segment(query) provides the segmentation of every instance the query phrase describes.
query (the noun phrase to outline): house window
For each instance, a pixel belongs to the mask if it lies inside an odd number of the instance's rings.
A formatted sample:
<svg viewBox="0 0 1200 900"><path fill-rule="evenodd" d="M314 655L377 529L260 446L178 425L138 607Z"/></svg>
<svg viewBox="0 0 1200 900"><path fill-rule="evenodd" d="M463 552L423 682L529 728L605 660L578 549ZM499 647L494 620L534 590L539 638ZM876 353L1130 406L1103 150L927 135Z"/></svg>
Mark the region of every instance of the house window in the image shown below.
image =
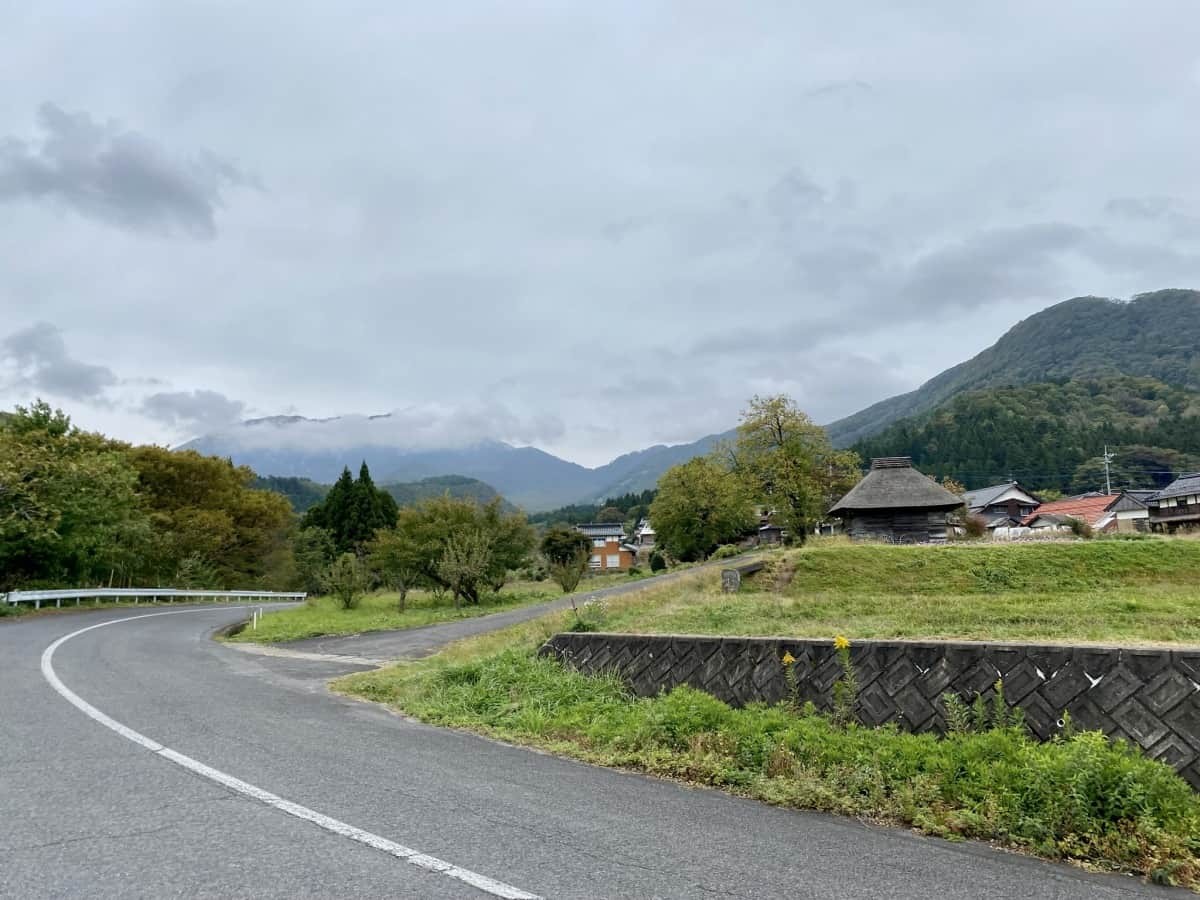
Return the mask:
<svg viewBox="0 0 1200 900"><path fill-rule="evenodd" d="M620 568L620 555L619 554L608 554L606 561L606 568Z"/></svg>
<svg viewBox="0 0 1200 900"><path fill-rule="evenodd" d="M601 559L600 555L592 555L589 562L589 567L596 569L600 568L601 564Z"/></svg>
<svg viewBox="0 0 1200 900"><path fill-rule="evenodd" d="M607 540L604 538L593 538L593 547L602 548L606 546Z"/></svg>

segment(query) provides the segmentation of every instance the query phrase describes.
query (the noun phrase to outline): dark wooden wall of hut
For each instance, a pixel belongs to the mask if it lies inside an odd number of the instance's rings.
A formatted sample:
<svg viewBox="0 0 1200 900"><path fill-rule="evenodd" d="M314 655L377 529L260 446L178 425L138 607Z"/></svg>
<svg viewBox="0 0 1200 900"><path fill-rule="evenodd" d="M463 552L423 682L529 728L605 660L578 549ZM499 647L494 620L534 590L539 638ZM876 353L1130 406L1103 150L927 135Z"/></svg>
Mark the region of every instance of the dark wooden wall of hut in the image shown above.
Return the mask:
<svg viewBox="0 0 1200 900"><path fill-rule="evenodd" d="M946 543L948 531L946 511L912 510L901 510L872 511L854 512L846 522L846 533L854 540L874 540L901 543Z"/></svg>

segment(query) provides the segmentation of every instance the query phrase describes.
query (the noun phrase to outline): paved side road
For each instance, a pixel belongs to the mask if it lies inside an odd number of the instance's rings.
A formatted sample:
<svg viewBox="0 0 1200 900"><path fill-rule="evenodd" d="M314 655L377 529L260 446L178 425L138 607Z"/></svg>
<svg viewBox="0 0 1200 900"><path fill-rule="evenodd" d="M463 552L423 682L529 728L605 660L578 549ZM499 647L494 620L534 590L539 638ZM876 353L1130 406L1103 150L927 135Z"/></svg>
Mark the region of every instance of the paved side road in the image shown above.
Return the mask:
<svg viewBox="0 0 1200 900"><path fill-rule="evenodd" d="M411 629L362 633L353 635L321 637L283 643L276 645L299 651L382 660L419 657L431 654L447 644L466 637L497 630L515 624L532 620L551 612L570 608L573 602L580 607L589 601L637 593L648 588L691 578L703 569L726 567L743 560L737 559L703 564L693 568L613 585L499 613Z"/></svg>
<svg viewBox="0 0 1200 900"><path fill-rule="evenodd" d="M0 625L0 897L488 897L476 887L332 832L197 773L88 717L51 688L40 665L50 643L103 620L115 622L66 639L51 656L55 677L103 716L196 762L291 803L530 894L551 898L690 898L710 896L757 898L1116 898L1176 895L1126 877L1098 876L969 844L952 844L827 816L776 809L716 792L589 766L405 720L378 707L330 695L323 683L346 665L249 656L209 640L213 630L245 615L236 609L211 608L179 614L147 615L117 609L84 616L37 618Z"/></svg>

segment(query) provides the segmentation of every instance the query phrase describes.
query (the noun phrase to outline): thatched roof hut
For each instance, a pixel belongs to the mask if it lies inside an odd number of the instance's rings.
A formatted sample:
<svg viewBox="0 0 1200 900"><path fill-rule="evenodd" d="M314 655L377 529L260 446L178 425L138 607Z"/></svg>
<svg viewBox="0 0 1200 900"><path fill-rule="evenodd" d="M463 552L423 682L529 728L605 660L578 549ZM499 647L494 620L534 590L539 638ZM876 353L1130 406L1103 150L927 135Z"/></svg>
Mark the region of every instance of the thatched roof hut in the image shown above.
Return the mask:
<svg viewBox="0 0 1200 900"><path fill-rule="evenodd" d="M873 458L870 473L830 509L830 515L840 516L851 539L873 539L901 543L945 542L950 528L948 515L963 505L964 500L913 468L910 457Z"/></svg>

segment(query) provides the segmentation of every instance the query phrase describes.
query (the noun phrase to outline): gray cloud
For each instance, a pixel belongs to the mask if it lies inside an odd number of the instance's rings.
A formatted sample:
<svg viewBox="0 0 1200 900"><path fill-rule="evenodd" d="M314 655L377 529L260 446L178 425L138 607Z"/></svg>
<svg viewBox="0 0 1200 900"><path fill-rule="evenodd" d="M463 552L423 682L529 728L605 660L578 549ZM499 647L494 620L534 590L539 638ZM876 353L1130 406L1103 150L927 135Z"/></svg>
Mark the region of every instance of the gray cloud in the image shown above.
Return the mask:
<svg viewBox="0 0 1200 900"><path fill-rule="evenodd" d="M71 400L94 401L101 399L107 389L117 384L117 379L113 372L105 366L85 363L70 356L61 333L53 324L40 322L11 334L0 343L0 358L8 361L17 370L17 383L20 387Z"/></svg>
<svg viewBox="0 0 1200 900"><path fill-rule="evenodd" d="M518 416L497 403L483 404L476 403L452 408L429 404L401 409L379 415L350 414L331 418L288 423L285 427L271 419L258 420L253 427L235 429L225 432L231 441L244 449L291 447L309 450L357 446L384 446L410 449L457 448L488 440L505 440L517 444L548 444L563 436L563 422L554 415ZM210 423L204 430L218 430L216 423ZM229 425L230 417L219 425Z"/></svg>
<svg viewBox="0 0 1200 900"><path fill-rule="evenodd" d="M215 209L221 205L224 188L254 183L233 162L206 151L191 158L175 157L149 138L110 122L96 122L86 112L69 113L47 102L38 109L40 140L26 141L10 136L0 142L0 200L51 200L90 218L136 231L167 233L179 231L204 239L216 236Z"/></svg>
<svg viewBox="0 0 1200 900"><path fill-rule="evenodd" d="M935 0L901 9L882 0L845 5L768 4L751 17L738 5L620 0L562 11L525 0L476 8L468 28L455 10L432 3L362 18L274 0L239 8L236 29L221 5L128 0L108 14L104 41L73 0L40 0L38 16L6 18L0 123L20 122L48 96L90 117L50 109L36 132L5 123L0 196L0 317L10 331L40 318L70 328L70 340L107 348L123 382L107 390L111 408L73 410L81 423L135 439L174 439L183 419L133 415L145 395L197 384L258 411L325 417L370 410L415 410L387 440L507 437L593 464L630 449L728 428L751 394L788 389L818 419L832 419L918 383L989 345L1017 320L1073 295L1127 296L1164 286L1200 286L1200 188L1192 149L1200 144L1195 28L1152 28L1154 22L1195 22L1194 0L1150 0L1138 7L1104 0L1082 19L1069 5L1017 0L964 16L957 0ZM242 169L193 151L204 146L269 166L272 191L242 191ZM128 240L126 231L211 236L218 227L224 240ZM0 406L30 399L0 384Z"/></svg>
<svg viewBox="0 0 1200 900"><path fill-rule="evenodd" d="M209 390L193 390L174 392L158 392L144 398L140 408L144 415L173 429L195 432L203 432L222 428L239 420L245 411L245 403L233 400L218 392Z"/></svg>

